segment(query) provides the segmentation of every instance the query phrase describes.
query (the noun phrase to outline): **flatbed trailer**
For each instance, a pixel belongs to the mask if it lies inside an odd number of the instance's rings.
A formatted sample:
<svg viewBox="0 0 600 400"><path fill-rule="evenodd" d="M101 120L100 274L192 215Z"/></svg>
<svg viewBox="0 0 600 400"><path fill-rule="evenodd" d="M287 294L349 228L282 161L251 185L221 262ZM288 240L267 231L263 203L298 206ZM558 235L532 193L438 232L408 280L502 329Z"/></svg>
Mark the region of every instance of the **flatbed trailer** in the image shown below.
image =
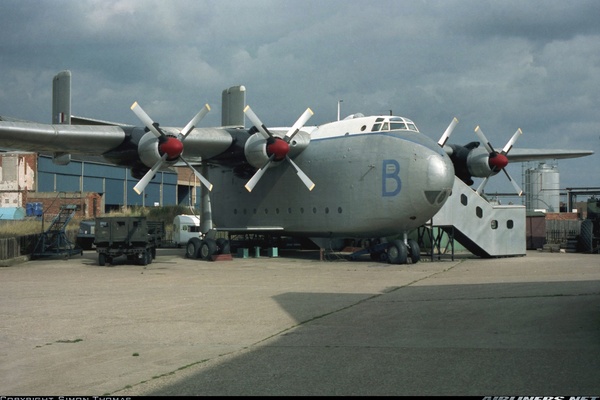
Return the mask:
<svg viewBox="0 0 600 400"><path fill-rule="evenodd" d="M148 221L146 217L136 216L137 217L129 216L127 217L102 217L96 219L95 234L95 244L98 255L98 263L101 267L107 264L112 264L114 259L123 255L127 257L127 260L135 263L139 265L149 265L156 256L156 249L162 243L165 233L164 222L158 221Z"/></svg>

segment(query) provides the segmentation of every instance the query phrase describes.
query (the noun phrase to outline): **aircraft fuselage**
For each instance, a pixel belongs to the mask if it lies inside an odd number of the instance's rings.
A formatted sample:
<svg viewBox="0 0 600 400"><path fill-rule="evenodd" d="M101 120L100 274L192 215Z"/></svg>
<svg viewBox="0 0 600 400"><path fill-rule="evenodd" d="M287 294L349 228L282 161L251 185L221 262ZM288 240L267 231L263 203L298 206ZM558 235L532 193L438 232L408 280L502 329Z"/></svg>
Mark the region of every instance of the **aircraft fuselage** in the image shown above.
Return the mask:
<svg viewBox="0 0 600 400"><path fill-rule="evenodd" d="M311 143L293 161L314 181L315 187L311 192L302 184L289 164L282 162L268 169L264 177L251 193L243 188L248 177L239 176L233 168L211 168L208 176L214 185L211 197L213 221L216 227L237 229L272 228L288 235L318 237L381 237L409 231L422 225L440 209L450 193L454 178L454 169L448 156L435 142L417 131L403 130L371 131L376 117L363 117L346 124L335 122L319 127L304 129L310 131Z"/></svg>

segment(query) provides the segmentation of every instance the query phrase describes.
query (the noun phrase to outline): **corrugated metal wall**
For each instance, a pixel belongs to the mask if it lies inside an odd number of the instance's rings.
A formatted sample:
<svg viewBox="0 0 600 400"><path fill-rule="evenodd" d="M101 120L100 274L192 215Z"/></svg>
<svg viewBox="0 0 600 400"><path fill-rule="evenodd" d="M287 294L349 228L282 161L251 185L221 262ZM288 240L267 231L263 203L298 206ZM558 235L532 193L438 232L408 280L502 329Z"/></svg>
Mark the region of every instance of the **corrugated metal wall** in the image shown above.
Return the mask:
<svg viewBox="0 0 600 400"><path fill-rule="evenodd" d="M50 157L40 156L38 160L38 192L75 192L79 191L92 192L103 194L106 207L142 205L148 206L159 205L177 205L177 174L173 172L158 172L155 177L148 185L143 195L139 195L132 190L137 182L130 174L129 169L121 167L104 164L76 161L71 161L67 166L53 164Z"/></svg>

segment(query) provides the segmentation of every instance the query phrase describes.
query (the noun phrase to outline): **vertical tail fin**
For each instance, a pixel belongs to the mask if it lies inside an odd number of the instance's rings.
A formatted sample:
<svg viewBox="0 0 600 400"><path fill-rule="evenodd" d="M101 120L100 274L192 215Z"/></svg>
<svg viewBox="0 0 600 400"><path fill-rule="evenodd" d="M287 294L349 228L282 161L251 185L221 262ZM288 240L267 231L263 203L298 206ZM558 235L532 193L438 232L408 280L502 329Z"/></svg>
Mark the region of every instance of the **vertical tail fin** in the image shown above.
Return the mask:
<svg viewBox="0 0 600 400"><path fill-rule="evenodd" d="M53 77L52 124L71 124L71 72L67 70L59 72L54 78Z"/></svg>
<svg viewBox="0 0 600 400"><path fill-rule="evenodd" d="M234 86L222 91L222 126L228 126L245 127L245 116L244 111L246 100L246 90L244 86Z"/></svg>

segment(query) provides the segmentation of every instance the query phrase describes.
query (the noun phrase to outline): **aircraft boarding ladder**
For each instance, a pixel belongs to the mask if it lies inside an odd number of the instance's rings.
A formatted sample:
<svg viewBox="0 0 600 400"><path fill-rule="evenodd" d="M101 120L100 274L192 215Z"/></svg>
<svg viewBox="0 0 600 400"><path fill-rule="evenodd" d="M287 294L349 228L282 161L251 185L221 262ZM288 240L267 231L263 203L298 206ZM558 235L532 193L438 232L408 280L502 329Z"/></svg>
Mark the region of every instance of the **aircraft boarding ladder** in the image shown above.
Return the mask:
<svg viewBox="0 0 600 400"><path fill-rule="evenodd" d="M425 227L432 228L438 228L450 235L470 252L480 257L496 257L521 256L526 254L526 217L525 206L519 205L494 205L478 194L474 190L459 179L455 178L452 194L442 208L428 223ZM435 236L434 229L431 236Z"/></svg>
<svg viewBox="0 0 600 400"><path fill-rule="evenodd" d="M82 249L74 245L67 237L65 230L68 224L77 210L77 205L73 204L62 205L58 215L53 219L49 228L41 234L31 257L36 258L51 256L68 256L82 253Z"/></svg>

